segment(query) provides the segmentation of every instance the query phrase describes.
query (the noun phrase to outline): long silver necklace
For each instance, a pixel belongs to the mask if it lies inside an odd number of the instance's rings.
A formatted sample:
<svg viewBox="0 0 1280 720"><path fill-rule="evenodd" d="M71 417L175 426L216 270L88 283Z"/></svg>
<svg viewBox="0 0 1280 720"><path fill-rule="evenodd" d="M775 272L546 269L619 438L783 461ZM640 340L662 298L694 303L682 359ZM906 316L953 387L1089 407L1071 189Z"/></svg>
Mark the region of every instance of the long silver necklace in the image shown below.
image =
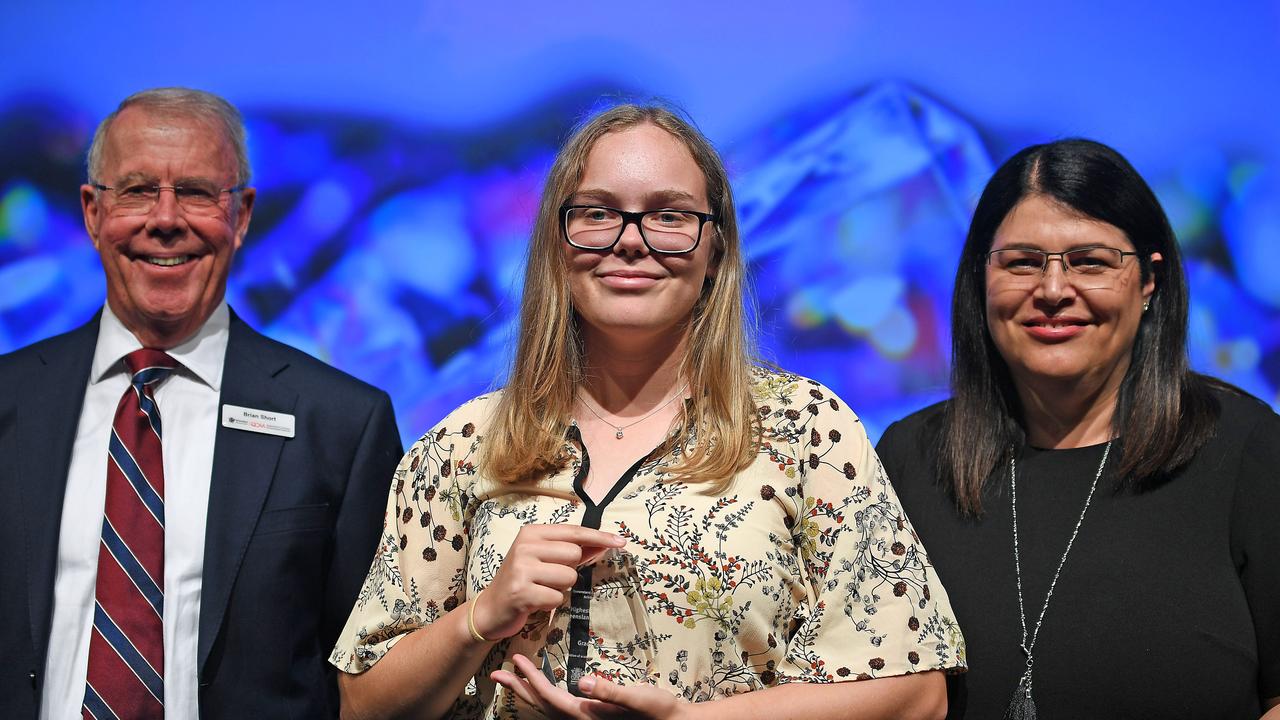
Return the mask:
<svg viewBox="0 0 1280 720"><path fill-rule="evenodd" d="M617 425L607 420L587 402L585 395L580 394L579 399L586 408L598 419L615 430L615 439L624 439L624 430L639 424L650 418L669 405L675 400L683 395L689 384L687 381L668 399L644 416L639 419L623 425Z"/></svg>
<svg viewBox="0 0 1280 720"><path fill-rule="evenodd" d="M1035 720L1036 709L1032 696L1032 677L1034 662L1033 651L1051 598L1065 563L1080 529L1109 456L1112 441L1108 440L1084 505L1055 571L1037 620L1028 640L1028 630L1023 598L1018 531L1016 487L1016 463L1012 447L1010 453L1010 474L1014 556L1019 610L1022 630L1020 648L1026 658L1025 669L1014 692L1005 715L1005 720Z"/></svg>

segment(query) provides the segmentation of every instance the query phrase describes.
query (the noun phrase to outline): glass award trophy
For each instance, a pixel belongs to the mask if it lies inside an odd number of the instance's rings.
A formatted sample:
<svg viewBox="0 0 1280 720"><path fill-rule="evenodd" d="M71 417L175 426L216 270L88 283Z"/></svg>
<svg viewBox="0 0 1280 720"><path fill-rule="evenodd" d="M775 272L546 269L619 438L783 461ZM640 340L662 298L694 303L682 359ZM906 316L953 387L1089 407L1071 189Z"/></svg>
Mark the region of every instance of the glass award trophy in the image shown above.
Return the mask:
<svg viewBox="0 0 1280 720"><path fill-rule="evenodd" d="M625 686L649 681L654 665L654 637L645 607L643 588L634 556L625 550L608 550L598 561L579 568L578 580L571 592L571 605L553 612L548 622L547 641L541 653L540 664L543 674L554 684L565 684L571 693L578 694L576 681L586 674L595 674Z"/></svg>

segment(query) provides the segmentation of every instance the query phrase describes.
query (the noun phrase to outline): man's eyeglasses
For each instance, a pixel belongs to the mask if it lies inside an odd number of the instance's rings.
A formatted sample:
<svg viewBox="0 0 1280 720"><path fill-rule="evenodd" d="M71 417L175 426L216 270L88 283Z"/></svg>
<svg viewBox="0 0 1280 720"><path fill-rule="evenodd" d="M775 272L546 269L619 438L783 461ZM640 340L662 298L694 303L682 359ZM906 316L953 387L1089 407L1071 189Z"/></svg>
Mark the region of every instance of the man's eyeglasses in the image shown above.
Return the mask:
<svg viewBox="0 0 1280 720"><path fill-rule="evenodd" d="M110 192L113 199L112 210L117 215L144 215L150 213L158 203L161 191L172 191L179 206L187 213L207 216L220 214L222 210L222 195L239 193L247 187L243 184L228 188L221 188L210 182L192 181L177 185L164 185L137 183L114 187L98 184L92 186L100 191Z"/></svg>
<svg viewBox="0 0 1280 720"><path fill-rule="evenodd" d="M662 254L679 254L693 251L698 246L704 224L718 220L714 214L688 210L662 209L637 212L630 212L603 206L581 205L565 205L560 208L561 229L567 242L574 247L586 250L608 250L614 247L630 223L636 225L645 244L651 252Z"/></svg>
<svg viewBox="0 0 1280 720"><path fill-rule="evenodd" d="M1078 288L1086 289L1110 286L1123 270L1126 258L1140 254L1104 246L1090 246L1059 252L1050 252L1028 248L1006 248L987 252L987 264L1000 273L1001 281L1007 284L1021 286L1031 286L1039 284L1051 260L1058 259L1063 265L1065 279Z"/></svg>

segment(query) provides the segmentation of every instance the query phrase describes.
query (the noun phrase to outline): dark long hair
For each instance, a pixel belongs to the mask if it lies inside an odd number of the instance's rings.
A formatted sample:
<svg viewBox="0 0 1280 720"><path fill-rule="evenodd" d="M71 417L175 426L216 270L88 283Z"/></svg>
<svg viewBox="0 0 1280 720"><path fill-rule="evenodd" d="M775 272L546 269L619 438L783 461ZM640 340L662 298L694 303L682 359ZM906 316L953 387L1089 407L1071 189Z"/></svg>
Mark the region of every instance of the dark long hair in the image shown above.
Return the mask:
<svg viewBox="0 0 1280 720"><path fill-rule="evenodd" d="M1069 139L1025 148L1004 163L987 183L976 209L958 265L952 304L952 399L942 417L943 437L939 459L939 478L953 493L959 510L966 515L980 515L982 488L996 476L1012 449L1025 441L1022 407L1007 365L994 344L985 319L985 263L996 232L1010 211L1025 197L1039 194L1082 214L1120 229L1137 249L1143 283L1155 273L1156 288L1136 334L1129 367L1122 380L1112 421L1112 432L1120 441L1118 489L1142 492L1164 483L1174 471L1188 463L1207 439L1219 411L1205 379L1190 370L1186 349L1188 294L1176 239L1163 209L1145 181L1121 155L1106 145L1084 139ZM1153 265L1151 254L1160 253L1164 261Z"/></svg>

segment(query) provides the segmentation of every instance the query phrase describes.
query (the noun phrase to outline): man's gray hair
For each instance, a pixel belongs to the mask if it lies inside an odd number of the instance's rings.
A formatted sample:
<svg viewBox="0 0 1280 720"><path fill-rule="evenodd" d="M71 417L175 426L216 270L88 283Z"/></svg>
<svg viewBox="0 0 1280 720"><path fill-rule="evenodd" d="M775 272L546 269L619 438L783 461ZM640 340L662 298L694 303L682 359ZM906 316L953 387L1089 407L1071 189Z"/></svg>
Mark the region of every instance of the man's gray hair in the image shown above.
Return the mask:
<svg viewBox="0 0 1280 720"><path fill-rule="evenodd" d="M160 114L199 118L210 121L222 129L234 148L237 162L237 185L247 184L251 176L243 119L238 110L226 100L209 92L181 87L168 87L145 90L134 94L124 99L113 112L103 119L96 129L87 156L87 173L90 184L103 182L101 174L105 141L110 127L121 111L129 107L136 107Z"/></svg>

